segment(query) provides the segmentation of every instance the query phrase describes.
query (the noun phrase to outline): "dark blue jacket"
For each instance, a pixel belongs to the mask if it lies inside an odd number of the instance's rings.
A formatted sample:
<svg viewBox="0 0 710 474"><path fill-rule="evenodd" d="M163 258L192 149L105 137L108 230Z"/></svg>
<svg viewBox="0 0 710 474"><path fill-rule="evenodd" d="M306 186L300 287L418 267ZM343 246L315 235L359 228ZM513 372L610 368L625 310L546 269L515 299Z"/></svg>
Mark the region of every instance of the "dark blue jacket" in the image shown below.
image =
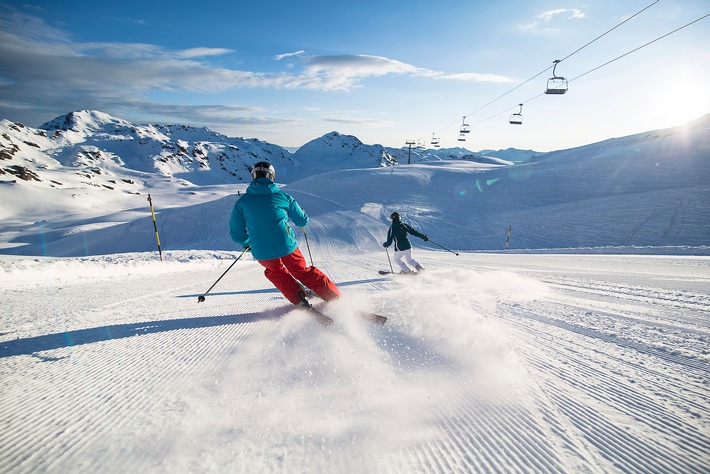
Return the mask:
<svg viewBox="0 0 710 474"><path fill-rule="evenodd" d="M310 220L292 196L280 190L278 186L267 178L258 178L249 185L246 191L234 205L230 219L230 238L244 247L250 246L254 258L258 260L268 260L282 257L291 254L299 245L293 230L288 223L289 217L298 227L305 227Z"/></svg>
<svg viewBox="0 0 710 474"><path fill-rule="evenodd" d="M415 230L410 226L400 220L393 222L387 234L387 240L383 245L388 248L394 241L394 250L406 250L411 248L411 243L408 238L408 233L423 239L424 241L428 240L427 236Z"/></svg>

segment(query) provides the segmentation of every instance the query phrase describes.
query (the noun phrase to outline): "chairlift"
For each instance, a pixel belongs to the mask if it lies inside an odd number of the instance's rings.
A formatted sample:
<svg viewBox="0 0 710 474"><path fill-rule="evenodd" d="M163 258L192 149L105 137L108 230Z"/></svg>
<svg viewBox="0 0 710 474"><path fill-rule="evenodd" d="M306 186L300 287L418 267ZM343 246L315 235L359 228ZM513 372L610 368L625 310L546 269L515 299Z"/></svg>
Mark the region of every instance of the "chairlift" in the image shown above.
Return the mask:
<svg viewBox="0 0 710 474"><path fill-rule="evenodd" d="M440 141L438 137L437 138L435 134L432 134L432 136L431 145L436 148L440 147L439 143Z"/></svg>
<svg viewBox="0 0 710 474"><path fill-rule="evenodd" d="M458 137L458 141L464 142L465 140L466 142L466 136L464 132L461 132Z"/></svg>
<svg viewBox="0 0 710 474"><path fill-rule="evenodd" d="M522 103L518 105L520 108L518 113L515 113L510 116L509 121L510 124L521 125L523 121L522 113L522 109L523 105Z"/></svg>
<svg viewBox="0 0 710 474"><path fill-rule="evenodd" d="M462 123L460 130L461 135L462 134L465 134L470 133L470 127L469 125L465 123L466 116L463 116Z"/></svg>
<svg viewBox="0 0 710 474"><path fill-rule="evenodd" d="M553 77L547 81L547 89L545 90L545 94L559 95L567 93L568 88L568 81L563 77L557 76L555 71L557 64L562 60L555 60L553 70Z"/></svg>

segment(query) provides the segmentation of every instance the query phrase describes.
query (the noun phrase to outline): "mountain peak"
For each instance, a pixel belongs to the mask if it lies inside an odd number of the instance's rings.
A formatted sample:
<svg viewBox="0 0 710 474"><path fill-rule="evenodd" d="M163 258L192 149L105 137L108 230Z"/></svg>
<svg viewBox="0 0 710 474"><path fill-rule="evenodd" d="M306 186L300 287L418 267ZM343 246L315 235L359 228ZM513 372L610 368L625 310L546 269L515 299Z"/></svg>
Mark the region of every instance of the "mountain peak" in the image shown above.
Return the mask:
<svg viewBox="0 0 710 474"><path fill-rule="evenodd" d="M320 147L328 147L357 146L364 145L357 137L350 135L342 134L336 131L332 131L319 138L313 140L302 147L305 148L313 146Z"/></svg>
<svg viewBox="0 0 710 474"><path fill-rule="evenodd" d="M100 130L107 125L131 126L130 122L116 118L108 114L94 110L82 110L72 112L68 114L58 117L40 126L39 129L50 130L69 130L77 132L96 131Z"/></svg>

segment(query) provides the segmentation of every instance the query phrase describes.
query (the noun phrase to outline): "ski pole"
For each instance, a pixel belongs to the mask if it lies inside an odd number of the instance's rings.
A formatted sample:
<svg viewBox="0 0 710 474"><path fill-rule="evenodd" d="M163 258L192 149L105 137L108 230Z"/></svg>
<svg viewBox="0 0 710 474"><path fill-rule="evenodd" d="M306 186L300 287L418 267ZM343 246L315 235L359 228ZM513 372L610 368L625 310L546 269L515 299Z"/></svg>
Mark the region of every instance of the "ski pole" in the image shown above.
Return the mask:
<svg viewBox="0 0 710 474"><path fill-rule="evenodd" d="M428 241L436 245L449 252L453 253L458 256L459 254L460 253L451 250L435 242L430 239Z"/></svg>
<svg viewBox="0 0 710 474"><path fill-rule="evenodd" d="M301 228L303 229L305 239L309 256L311 262L311 266L313 266L313 261L311 253L309 244L305 227Z"/></svg>
<svg viewBox="0 0 710 474"><path fill-rule="evenodd" d="M390 258L388 249L389 248L385 247L386 252L389 264L391 271L391 273L394 273Z"/></svg>
<svg viewBox="0 0 710 474"><path fill-rule="evenodd" d="M243 250L243 252L237 258L227 269L214 283L207 291L198 297L198 303L203 302L205 301L205 297L224 276L241 258L249 249L249 247L248 247Z"/></svg>

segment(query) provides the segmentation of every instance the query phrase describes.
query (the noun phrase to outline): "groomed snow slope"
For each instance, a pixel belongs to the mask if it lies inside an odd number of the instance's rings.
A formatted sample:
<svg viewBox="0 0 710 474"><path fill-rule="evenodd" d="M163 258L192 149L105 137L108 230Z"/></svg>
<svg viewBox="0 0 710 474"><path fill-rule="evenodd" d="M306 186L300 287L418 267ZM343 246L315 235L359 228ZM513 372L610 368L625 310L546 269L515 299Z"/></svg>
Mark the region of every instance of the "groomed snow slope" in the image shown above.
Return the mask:
<svg viewBox="0 0 710 474"><path fill-rule="evenodd" d="M196 300L229 265L237 254L199 251L168 252L163 263L150 254L124 254L68 259L3 259L2 291L4 322L0 345L0 372L3 382L0 400L0 472L398 472L570 472L701 473L710 465L708 358L709 257L476 254L414 250L427 272L415 277L377 275L376 269L388 268L385 251L337 256L311 244L314 262L339 283L346 297L324 309L337 321L328 329L289 305L264 279L260 265L247 256L238 262L200 305ZM375 310L391 318L383 328L354 316L356 309Z"/></svg>

